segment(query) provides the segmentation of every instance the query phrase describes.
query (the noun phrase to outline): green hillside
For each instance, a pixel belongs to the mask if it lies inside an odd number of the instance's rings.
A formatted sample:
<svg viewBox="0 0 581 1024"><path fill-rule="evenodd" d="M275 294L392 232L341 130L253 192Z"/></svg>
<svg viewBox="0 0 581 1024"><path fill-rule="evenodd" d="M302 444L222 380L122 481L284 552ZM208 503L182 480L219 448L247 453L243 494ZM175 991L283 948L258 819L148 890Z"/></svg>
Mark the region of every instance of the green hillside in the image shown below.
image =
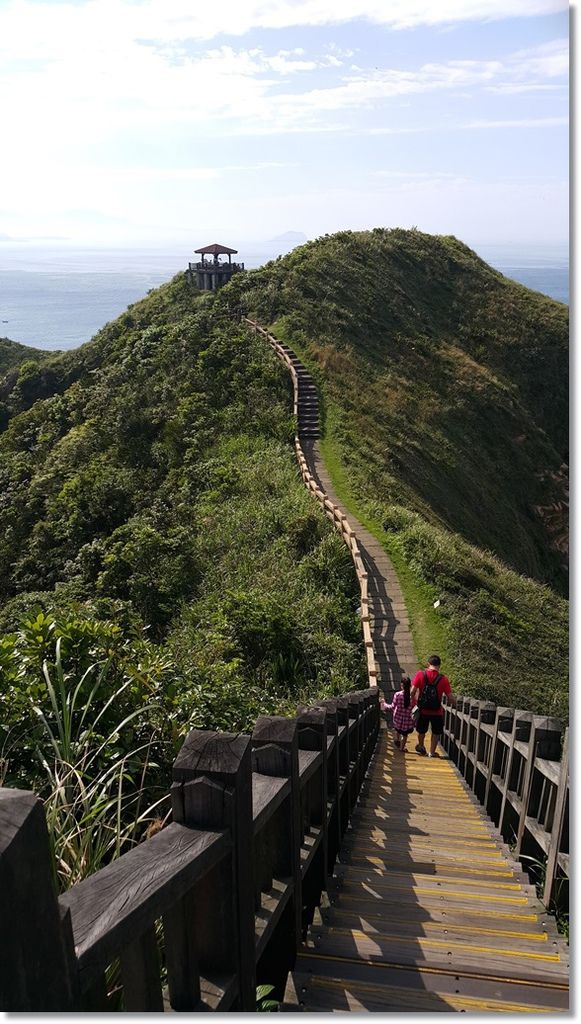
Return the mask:
<svg viewBox="0 0 581 1024"><path fill-rule="evenodd" d="M215 311L180 275L103 329L91 343L38 365L34 378L5 380L3 397L10 421L0 436L0 781L37 789L55 802L54 835L66 837L71 814L57 799L65 776L84 807L84 787L103 776L103 792L118 784L130 808L119 819L131 823L130 807L148 808L158 791L166 793L171 764L188 727L249 729L260 713L286 712L318 696L351 690L365 682L357 583L349 553L300 482L293 447L292 394L288 377L265 345ZM65 885L99 865L61 849ZM56 743L60 783L51 773ZM104 822L105 847L108 851L112 829ZM79 814L74 814L75 851ZM141 779L145 794L134 791Z"/></svg>
<svg viewBox="0 0 581 1024"><path fill-rule="evenodd" d="M37 361L44 360L52 354L47 351L34 348L13 341L7 338L0 338L0 375L4 374L9 370L20 365L29 360Z"/></svg>
<svg viewBox="0 0 581 1024"><path fill-rule="evenodd" d="M283 259L233 281L217 301L255 314L301 355L318 380L325 420L324 453L343 497L385 543L406 580L418 648L423 657L434 643L443 646L458 683L467 691L546 711L545 689L550 689L550 708L566 716L567 624L565 546L566 541L568 308L501 276L455 238L430 236L414 231L377 229L371 232L341 232L301 247ZM534 682L522 681L522 665L535 663ZM438 597L442 608L436 615L430 605Z"/></svg>

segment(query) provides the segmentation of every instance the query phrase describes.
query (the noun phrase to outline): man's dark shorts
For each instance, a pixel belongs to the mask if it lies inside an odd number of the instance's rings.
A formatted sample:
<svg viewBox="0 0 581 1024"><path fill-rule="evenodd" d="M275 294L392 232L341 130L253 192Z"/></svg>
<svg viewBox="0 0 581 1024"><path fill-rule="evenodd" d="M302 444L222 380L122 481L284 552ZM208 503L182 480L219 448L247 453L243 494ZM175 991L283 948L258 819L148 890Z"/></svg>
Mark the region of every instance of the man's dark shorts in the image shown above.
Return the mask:
<svg viewBox="0 0 581 1024"><path fill-rule="evenodd" d="M441 735L443 731L444 716L440 715L428 716L420 714L416 720L416 729L418 733L424 734L428 731L428 727L431 723L432 734L436 735Z"/></svg>

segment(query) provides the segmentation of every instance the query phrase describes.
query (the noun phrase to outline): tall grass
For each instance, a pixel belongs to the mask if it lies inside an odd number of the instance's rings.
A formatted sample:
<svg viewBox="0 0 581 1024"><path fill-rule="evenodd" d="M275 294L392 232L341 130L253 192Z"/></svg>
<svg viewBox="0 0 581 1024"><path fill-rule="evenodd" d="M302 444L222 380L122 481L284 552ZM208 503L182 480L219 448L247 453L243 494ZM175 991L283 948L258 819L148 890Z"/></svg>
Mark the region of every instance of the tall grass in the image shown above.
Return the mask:
<svg viewBox="0 0 581 1024"><path fill-rule="evenodd" d="M90 665L75 684L71 683L64 668L59 637L53 666L45 660L42 669L47 688L48 709L33 702L32 709L41 727L36 741L35 752L44 773L43 795L54 864L55 880L61 891L91 874L140 840L147 828L167 814L167 793L152 802L151 774L159 766L153 755L159 745L159 734L149 726L152 704L140 706L100 732L102 724L130 684L130 679L109 688L112 665L111 660ZM136 730L146 735L144 741L127 749L124 740Z"/></svg>

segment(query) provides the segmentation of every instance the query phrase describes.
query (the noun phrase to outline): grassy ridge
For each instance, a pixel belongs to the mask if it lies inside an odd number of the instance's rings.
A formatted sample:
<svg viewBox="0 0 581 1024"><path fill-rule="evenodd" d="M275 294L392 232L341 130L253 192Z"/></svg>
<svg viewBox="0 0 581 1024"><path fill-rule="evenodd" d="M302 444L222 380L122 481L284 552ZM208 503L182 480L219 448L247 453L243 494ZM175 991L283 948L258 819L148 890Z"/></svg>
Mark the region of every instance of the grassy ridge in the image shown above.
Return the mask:
<svg viewBox="0 0 581 1024"><path fill-rule="evenodd" d="M336 486L346 503L384 543L397 565L410 611L419 654L426 654L437 642L463 691L567 717L567 626L566 573L537 507L560 502L558 478L566 448L567 311L564 307L501 277L456 240L404 231L379 231L326 236L234 284L220 299L257 314L300 353L318 380L324 419L323 449ZM436 597L442 600L436 616L432 604Z"/></svg>
<svg viewBox="0 0 581 1024"><path fill-rule="evenodd" d="M492 550L519 571L564 590L566 582L561 563L537 509L559 499L551 474L558 474L566 451L567 309L504 279L454 239L436 238L416 232L380 231L327 236L233 285L239 292L239 301L282 329L321 368L328 397L337 407L335 430L354 488L368 497L413 508L434 523L461 533L469 541Z"/></svg>

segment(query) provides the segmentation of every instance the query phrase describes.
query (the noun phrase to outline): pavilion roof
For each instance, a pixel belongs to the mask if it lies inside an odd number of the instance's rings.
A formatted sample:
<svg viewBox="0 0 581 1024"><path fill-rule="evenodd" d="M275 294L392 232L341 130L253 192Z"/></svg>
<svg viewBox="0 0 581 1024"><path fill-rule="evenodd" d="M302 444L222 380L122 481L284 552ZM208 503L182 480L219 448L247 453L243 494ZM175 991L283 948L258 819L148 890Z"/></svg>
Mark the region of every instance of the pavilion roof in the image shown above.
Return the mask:
<svg viewBox="0 0 581 1024"><path fill-rule="evenodd" d="M197 254L208 254L212 255L225 254L237 254L238 250L216 243L194 250Z"/></svg>

